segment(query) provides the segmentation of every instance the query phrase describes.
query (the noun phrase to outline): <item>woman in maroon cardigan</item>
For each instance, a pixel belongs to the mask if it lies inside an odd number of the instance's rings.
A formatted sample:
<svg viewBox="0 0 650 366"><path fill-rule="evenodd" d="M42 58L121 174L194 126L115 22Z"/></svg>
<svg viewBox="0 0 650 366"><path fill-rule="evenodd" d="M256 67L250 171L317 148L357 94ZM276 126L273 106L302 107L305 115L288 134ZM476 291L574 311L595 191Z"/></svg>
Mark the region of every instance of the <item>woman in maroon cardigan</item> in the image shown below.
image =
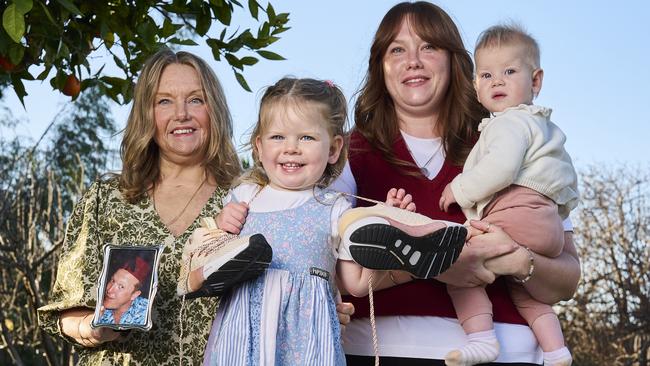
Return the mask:
<svg viewBox="0 0 650 366"><path fill-rule="evenodd" d="M433 218L463 223L465 219L459 207L454 205L446 214L437 207L442 190L462 169L462 164L478 135L477 124L487 113L477 101L472 83L473 64L454 23L442 9L428 2L399 3L386 14L377 31L371 48L368 73L355 105L355 125L351 135L349 163L334 188L381 201L391 187L403 188L411 194L419 212ZM467 340L458 322L444 283L467 287L485 285L493 305L495 328L501 347L498 363L541 364L541 352L533 335L511 302L503 280L499 275L511 275L525 281L525 288L538 300L551 303L572 297L580 276L580 267L570 230L566 234L566 243L562 256L551 259L527 251L499 228L484 222L475 222L473 231L484 234L473 237L465 247L457 263L435 280L413 280L402 272L393 272L391 277L394 286L373 294L382 365L420 365L443 364L444 355ZM374 353L368 315L368 298L345 298L355 304L356 316L343 335L349 365L373 365Z"/></svg>

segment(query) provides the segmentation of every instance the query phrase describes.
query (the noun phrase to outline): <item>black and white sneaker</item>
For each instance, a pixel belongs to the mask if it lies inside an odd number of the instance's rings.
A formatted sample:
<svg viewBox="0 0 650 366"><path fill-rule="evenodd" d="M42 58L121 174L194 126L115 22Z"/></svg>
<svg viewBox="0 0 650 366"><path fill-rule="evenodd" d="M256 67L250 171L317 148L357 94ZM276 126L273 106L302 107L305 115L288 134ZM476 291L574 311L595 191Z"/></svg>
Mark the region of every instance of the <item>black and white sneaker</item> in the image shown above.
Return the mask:
<svg viewBox="0 0 650 366"><path fill-rule="evenodd" d="M177 288L177 294L188 299L199 297L220 296L234 285L257 277L267 269L272 259L272 249L262 234L257 234L246 236L239 236L231 234L217 228L212 218L202 218L202 227L195 230L183 251L181 268Z"/></svg>
<svg viewBox="0 0 650 366"><path fill-rule="evenodd" d="M467 236L467 229L462 225L451 222L431 219L423 215L397 208L379 204L374 206L356 208L346 211L339 221L339 231L342 235L342 245L346 246L353 259L363 267L378 270L404 270L419 278L433 278L445 271L456 261L462 250Z"/></svg>

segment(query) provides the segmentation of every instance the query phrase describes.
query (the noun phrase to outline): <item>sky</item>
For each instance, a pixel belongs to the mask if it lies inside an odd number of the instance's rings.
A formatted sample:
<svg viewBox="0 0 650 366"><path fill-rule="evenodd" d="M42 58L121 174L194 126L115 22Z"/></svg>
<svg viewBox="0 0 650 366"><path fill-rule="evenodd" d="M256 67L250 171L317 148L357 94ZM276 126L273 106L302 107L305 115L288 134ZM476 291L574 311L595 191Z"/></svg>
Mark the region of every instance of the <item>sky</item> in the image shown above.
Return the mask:
<svg viewBox="0 0 650 366"><path fill-rule="evenodd" d="M644 1L546 1L494 0L490 1L447 0L434 2L451 15L458 26L467 48L471 51L480 32L490 26L504 21L514 21L524 26L539 42L541 49L541 65L545 72L542 90L535 103L553 108L552 120L567 134L566 147L578 169L593 165L622 163L647 167L649 162L650 114L646 111L650 100L650 21L646 18L650 13L650 2ZM284 56L286 61L262 60L244 72L253 93L246 92L238 85L229 66L213 60L209 48L199 39L201 46L183 48L201 56L213 66L224 87L235 125L235 143L239 147L245 142L256 117L262 90L284 76L308 77L331 80L342 88L348 98L353 97L363 80L372 38L384 14L397 2L378 0L272 1L277 13L290 12L289 30L268 49ZM0 136L10 134L37 140L56 113L71 99L52 90L47 82L28 82L24 109L13 93L8 92L2 102L10 108L15 116L28 121L13 131L0 131ZM115 106L112 114L120 128L124 127L130 106ZM249 20L247 9L238 9L233 22L247 23L257 29ZM117 147L122 135L104 137ZM222 30L215 27L210 32L217 34Z"/></svg>

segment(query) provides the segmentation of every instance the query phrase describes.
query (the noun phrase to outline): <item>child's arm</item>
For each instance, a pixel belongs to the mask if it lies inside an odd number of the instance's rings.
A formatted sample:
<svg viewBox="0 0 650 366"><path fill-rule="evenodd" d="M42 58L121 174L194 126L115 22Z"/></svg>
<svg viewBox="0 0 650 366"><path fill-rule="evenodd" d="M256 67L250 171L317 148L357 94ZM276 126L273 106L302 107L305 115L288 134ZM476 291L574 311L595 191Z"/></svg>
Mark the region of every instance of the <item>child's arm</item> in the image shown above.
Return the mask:
<svg viewBox="0 0 650 366"><path fill-rule="evenodd" d="M484 151L481 155L479 160L473 162L472 166L465 166L462 173L455 177L450 184L456 201L462 208L469 208L481 201L512 184L520 172L531 138L530 128L526 116L519 118L520 114L509 114L494 118L486 128L482 131L478 141L474 148Z"/></svg>
<svg viewBox="0 0 650 366"><path fill-rule="evenodd" d="M447 184L442 193L439 202L439 208L445 212L448 212L448 209L451 204L456 203L456 200L453 193L451 186L451 184Z"/></svg>
<svg viewBox="0 0 650 366"><path fill-rule="evenodd" d="M340 259L337 263L337 270L339 286L342 290L356 297L366 296L369 291L368 281L371 275L373 276L373 290L379 290L410 281L411 277L407 273L400 271L381 271L364 268L352 260ZM386 204L390 206L397 207L411 211L415 211L416 207L411 195L406 193L404 189L399 189L393 188L387 193Z"/></svg>

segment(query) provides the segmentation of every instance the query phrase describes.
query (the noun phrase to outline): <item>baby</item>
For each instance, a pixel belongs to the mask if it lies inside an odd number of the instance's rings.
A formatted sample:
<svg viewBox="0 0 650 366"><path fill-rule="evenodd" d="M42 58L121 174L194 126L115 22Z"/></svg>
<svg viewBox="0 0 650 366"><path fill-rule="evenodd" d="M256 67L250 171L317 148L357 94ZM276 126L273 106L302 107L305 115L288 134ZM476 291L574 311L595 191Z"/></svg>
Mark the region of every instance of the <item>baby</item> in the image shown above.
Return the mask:
<svg viewBox="0 0 650 366"><path fill-rule="evenodd" d="M549 120L551 109L531 104L542 88L543 71L540 67L539 47L533 38L517 26L494 26L483 32L478 40L475 51L476 72L475 87L479 101L492 115L479 123L480 138L468 156L463 171L445 189L440 200L440 207L446 211L452 203L459 203L468 219L480 219L501 227L528 251L530 262L529 272L523 278L511 277L509 288L513 302L536 336L544 353L544 365L571 365L572 357L565 345L559 321L550 306L534 300L522 285L532 277L535 256L557 257L564 247L564 231L562 221L578 203L577 176L568 153L564 149L565 136L559 128ZM449 352L446 357L447 365L469 365L493 361L498 357L499 347L492 321L492 306L483 287L465 288L447 286L460 322L468 337L468 344L460 349Z"/></svg>

